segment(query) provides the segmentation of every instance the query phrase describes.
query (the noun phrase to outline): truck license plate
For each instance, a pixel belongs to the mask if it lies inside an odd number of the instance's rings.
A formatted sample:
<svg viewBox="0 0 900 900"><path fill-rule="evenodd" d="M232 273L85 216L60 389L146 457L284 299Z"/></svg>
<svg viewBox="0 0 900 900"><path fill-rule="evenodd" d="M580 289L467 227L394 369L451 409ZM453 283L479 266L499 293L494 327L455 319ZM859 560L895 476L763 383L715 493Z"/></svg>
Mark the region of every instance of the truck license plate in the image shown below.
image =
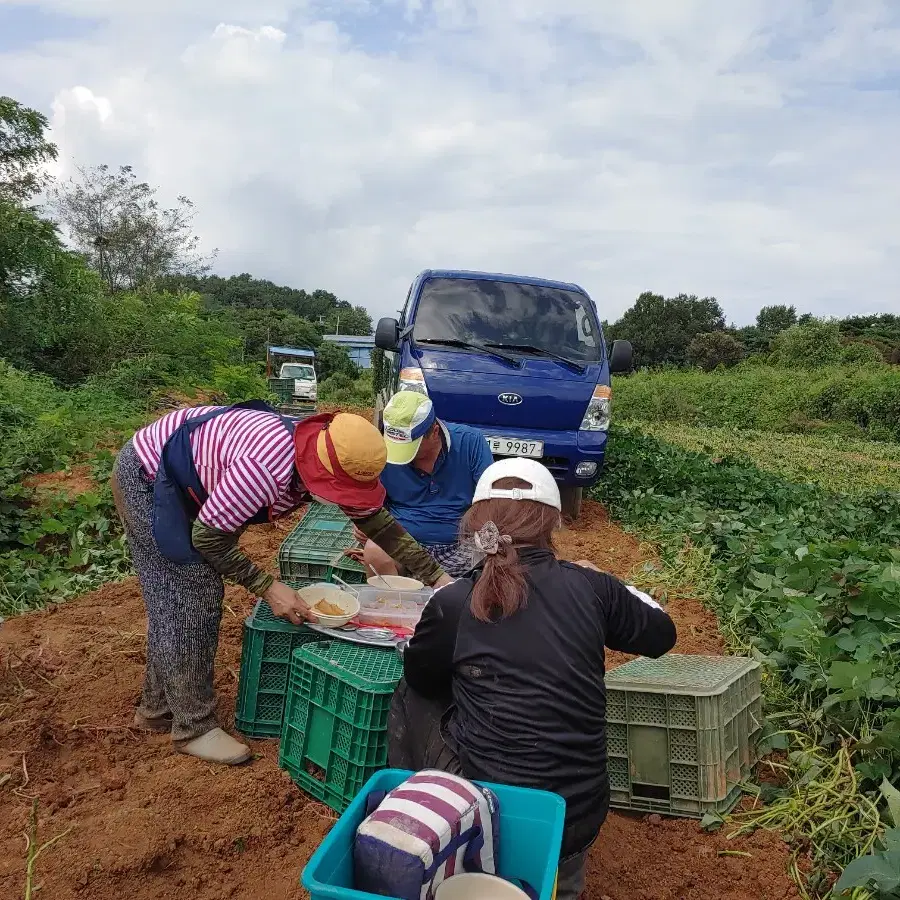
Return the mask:
<svg viewBox="0 0 900 900"><path fill-rule="evenodd" d="M494 455L509 456L516 456L540 459L543 455L544 445L543 441L533 441L490 436L486 438L491 451Z"/></svg>

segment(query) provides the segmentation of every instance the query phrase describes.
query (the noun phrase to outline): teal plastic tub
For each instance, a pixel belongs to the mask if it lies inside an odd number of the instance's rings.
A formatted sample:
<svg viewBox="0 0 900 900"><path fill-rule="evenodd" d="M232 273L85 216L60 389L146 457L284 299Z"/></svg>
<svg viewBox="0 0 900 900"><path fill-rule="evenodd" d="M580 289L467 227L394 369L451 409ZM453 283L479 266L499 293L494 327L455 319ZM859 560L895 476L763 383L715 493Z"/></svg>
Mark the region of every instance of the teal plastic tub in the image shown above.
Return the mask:
<svg viewBox="0 0 900 900"><path fill-rule="evenodd" d="M499 875L510 880L517 879L528 882L539 895L540 900L551 900L554 893L565 818L565 801L554 793L502 785L484 784L496 793L500 807L500 842ZM303 871L301 882L312 900L371 900L375 895L353 889L353 848L356 831L365 817L366 798L373 791L391 791L414 773L406 771L387 769L375 774L366 784L320 845Z"/></svg>

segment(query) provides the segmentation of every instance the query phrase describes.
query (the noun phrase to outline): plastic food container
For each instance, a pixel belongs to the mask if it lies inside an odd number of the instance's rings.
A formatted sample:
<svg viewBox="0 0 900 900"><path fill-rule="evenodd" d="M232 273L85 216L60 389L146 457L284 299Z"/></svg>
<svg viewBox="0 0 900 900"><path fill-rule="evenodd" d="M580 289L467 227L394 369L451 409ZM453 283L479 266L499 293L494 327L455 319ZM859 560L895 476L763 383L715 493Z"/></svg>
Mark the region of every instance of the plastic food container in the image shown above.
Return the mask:
<svg viewBox="0 0 900 900"><path fill-rule="evenodd" d="M361 586L358 593L360 608L357 620L360 625L415 629L425 607L433 592L430 588L423 588L417 591L393 590L371 586Z"/></svg>

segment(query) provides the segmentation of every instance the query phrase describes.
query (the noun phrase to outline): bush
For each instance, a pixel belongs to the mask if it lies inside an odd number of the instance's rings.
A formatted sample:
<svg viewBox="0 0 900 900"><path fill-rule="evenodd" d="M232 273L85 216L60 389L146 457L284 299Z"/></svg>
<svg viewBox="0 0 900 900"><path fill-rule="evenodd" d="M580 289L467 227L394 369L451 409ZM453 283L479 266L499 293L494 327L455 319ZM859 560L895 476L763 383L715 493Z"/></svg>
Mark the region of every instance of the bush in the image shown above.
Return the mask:
<svg viewBox="0 0 900 900"><path fill-rule="evenodd" d="M884 363L883 353L877 347L869 343L857 342L851 342L844 347L841 356L842 365L861 367L881 367Z"/></svg>
<svg viewBox="0 0 900 900"><path fill-rule="evenodd" d="M323 341L316 350L316 366L319 378L323 381L335 374L343 374L354 380L359 376L360 370L352 360L347 349L340 345L330 341Z"/></svg>
<svg viewBox="0 0 900 900"><path fill-rule="evenodd" d="M862 431L877 439L900 440L900 372L886 366L859 368L840 366L810 370L801 378L795 370L774 367L749 360L731 369L712 372L673 370L658 372L639 372L627 378L615 378L613 388L613 411L616 419L649 422L664 422L788 432L824 429L849 433Z"/></svg>
<svg viewBox="0 0 900 900"><path fill-rule="evenodd" d="M841 363L843 351L840 336L840 327L838 321L813 320L796 325L778 334L773 341L770 361L775 365L791 368L813 369Z"/></svg>
<svg viewBox="0 0 900 900"><path fill-rule="evenodd" d="M745 349L742 343L731 334L723 331L698 334L691 342L688 348L688 358L691 363L708 372L722 366L729 367L737 364L745 356Z"/></svg>
<svg viewBox="0 0 900 900"><path fill-rule="evenodd" d="M211 387L214 393L220 402L234 403L252 399L258 399L266 397L268 393L268 387L265 379L256 368L248 366L231 365L215 367Z"/></svg>
<svg viewBox="0 0 900 900"><path fill-rule="evenodd" d="M370 407L374 401L374 394L371 370L366 370L358 378L354 379L343 373L337 373L320 382L318 395L320 401L338 405L360 407Z"/></svg>

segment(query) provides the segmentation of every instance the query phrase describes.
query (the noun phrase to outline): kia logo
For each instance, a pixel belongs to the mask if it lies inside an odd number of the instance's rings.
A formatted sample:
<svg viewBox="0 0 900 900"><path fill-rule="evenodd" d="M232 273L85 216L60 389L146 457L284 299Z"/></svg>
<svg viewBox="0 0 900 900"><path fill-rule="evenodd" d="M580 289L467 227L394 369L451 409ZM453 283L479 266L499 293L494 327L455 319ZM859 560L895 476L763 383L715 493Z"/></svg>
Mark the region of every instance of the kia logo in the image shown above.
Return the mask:
<svg viewBox="0 0 900 900"><path fill-rule="evenodd" d="M502 393L497 396L501 404L513 406L521 404L523 402L523 398L518 394L509 392L511 393Z"/></svg>

